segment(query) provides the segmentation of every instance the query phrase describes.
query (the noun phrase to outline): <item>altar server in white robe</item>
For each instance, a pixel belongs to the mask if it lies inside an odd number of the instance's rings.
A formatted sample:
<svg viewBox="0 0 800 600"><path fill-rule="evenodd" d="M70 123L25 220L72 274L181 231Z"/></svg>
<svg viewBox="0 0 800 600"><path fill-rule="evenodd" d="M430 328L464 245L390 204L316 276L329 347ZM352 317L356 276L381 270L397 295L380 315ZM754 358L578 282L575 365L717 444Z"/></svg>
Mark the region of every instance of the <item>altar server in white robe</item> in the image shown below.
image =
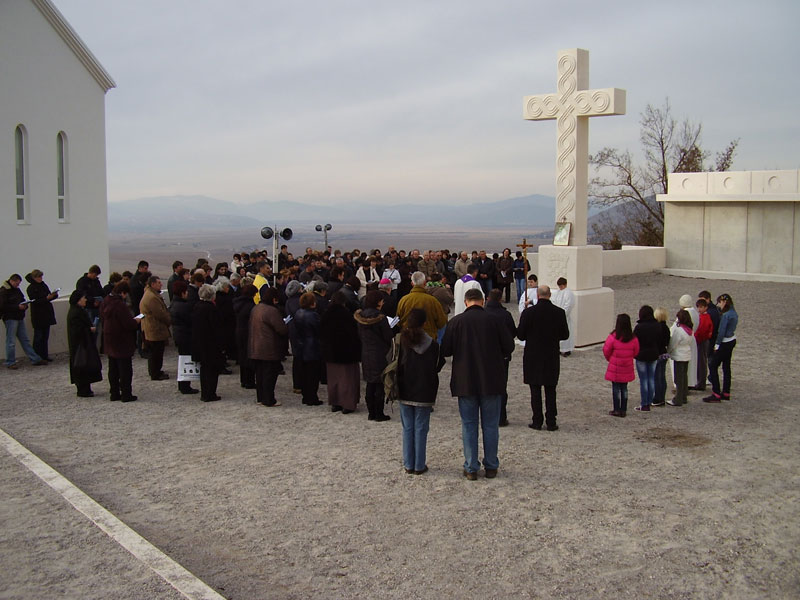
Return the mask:
<svg viewBox="0 0 800 600"><path fill-rule="evenodd" d="M567 286L567 282L566 278L562 277L557 280L558 291L552 292L551 302L565 311L567 319L570 335L568 339L560 341L560 351L563 356L569 356L574 349L575 343L575 329L572 314L575 304L575 295Z"/></svg>
<svg viewBox="0 0 800 600"><path fill-rule="evenodd" d="M528 275L526 284L527 286L524 292L519 299L519 314L521 315L525 309L536 304L538 300L538 279L536 275L532 273Z"/></svg>

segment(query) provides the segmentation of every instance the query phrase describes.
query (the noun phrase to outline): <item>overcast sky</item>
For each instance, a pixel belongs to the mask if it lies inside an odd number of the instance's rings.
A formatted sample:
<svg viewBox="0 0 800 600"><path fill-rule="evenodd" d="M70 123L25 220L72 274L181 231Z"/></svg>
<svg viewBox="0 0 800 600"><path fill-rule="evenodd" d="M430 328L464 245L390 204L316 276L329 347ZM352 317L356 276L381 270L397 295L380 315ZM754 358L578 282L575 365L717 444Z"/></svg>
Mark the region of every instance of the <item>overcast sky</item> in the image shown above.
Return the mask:
<svg viewBox="0 0 800 600"><path fill-rule="evenodd" d="M800 1L601 2L472 0L383 2L379 0L277 2L270 0L53 0L62 13L118 84L107 95L108 200L117 201L146 196L201 194L235 202L290 200L324 204L351 201L375 203L475 203L537 193L555 195L556 122L529 122L522 120L522 96L556 91L556 52L577 46L590 51L590 87L627 89L627 115L590 119L590 152L610 145L638 152L638 117L648 103L660 104L669 96L675 116L702 121L704 148L716 152L737 136L741 139L734 170L800 169L800 80L798 76Z"/></svg>

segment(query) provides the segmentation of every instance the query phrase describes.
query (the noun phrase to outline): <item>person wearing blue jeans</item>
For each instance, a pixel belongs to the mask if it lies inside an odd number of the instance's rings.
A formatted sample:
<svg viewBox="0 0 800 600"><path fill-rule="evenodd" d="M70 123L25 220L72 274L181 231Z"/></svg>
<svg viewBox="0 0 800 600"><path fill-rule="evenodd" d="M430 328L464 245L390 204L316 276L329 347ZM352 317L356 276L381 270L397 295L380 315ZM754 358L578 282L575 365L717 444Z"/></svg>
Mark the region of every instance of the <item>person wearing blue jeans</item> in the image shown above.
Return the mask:
<svg viewBox="0 0 800 600"><path fill-rule="evenodd" d="M439 344L423 330L428 314L421 308L413 308L408 314L405 327L399 337L399 344L397 376L398 394L403 432L403 462L406 473L420 475L428 471L426 460L427 437L432 409L435 403L439 384L438 373L444 363L444 359L440 357Z"/></svg>
<svg viewBox="0 0 800 600"><path fill-rule="evenodd" d="M722 400L730 400L731 382L732 382L731 365L732 354L736 344L736 337L735 333L738 323L738 315L735 310L733 300L728 293L718 296L717 305L721 314L719 329L714 347L714 351L709 360L708 367L708 379L712 387L712 395L702 398L704 402L718 403ZM724 374L721 386L718 372L720 365Z"/></svg>
<svg viewBox="0 0 800 600"><path fill-rule="evenodd" d="M478 455L478 426L480 422L484 449L483 465L488 477L492 478L492 472L496 473L499 467L498 451L500 410L502 395L458 396L459 411L462 423L462 437L465 461L463 470L468 473L477 473L480 467Z"/></svg>
<svg viewBox="0 0 800 600"><path fill-rule="evenodd" d="M400 402L400 413L403 432L403 459L404 467L407 473L422 474L428 470L426 462L427 438L430 422L430 417L432 410L432 406L415 406Z"/></svg>
<svg viewBox="0 0 800 600"><path fill-rule="evenodd" d="M5 366L10 369L16 369L16 342L18 339L24 351L34 366L40 366L48 364L34 351L27 334L24 319L29 304L25 303L25 298L19 287L22 279L20 275L14 274L0 286L0 314L5 324L6 333Z"/></svg>
<svg viewBox="0 0 800 600"><path fill-rule="evenodd" d="M647 361L635 360L637 373L640 383L641 407L648 407L652 405L655 397L656 387L656 383L655 379L656 373L657 361Z"/></svg>
<svg viewBox="0 0 800 600"><path fill-rule="evenodd" d="M484 450L483 465L487 479L497 477L499 465L498 452L501 398L506 386L505 359L511 355L515 347L513 335L504 327L498 327L496 319L483 309L483 293L477 289L468 289L464 297L466 310L449 321L442 344L442 357L452 356L451 395L458 397L465 460L463 474L470 481L476 481L480 465L478 457L478 424L482 429Z"/></svg>

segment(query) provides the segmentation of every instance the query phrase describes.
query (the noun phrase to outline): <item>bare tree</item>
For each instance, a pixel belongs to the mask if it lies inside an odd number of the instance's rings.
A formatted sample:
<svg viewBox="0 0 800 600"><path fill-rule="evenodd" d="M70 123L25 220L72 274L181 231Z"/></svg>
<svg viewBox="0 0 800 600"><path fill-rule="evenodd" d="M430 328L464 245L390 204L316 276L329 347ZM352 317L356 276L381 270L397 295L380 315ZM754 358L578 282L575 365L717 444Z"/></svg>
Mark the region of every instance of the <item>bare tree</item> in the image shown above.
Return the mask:
<svg viewBox="0 0 800 600"><path fill-rule="evenodd" d="M623 228L609 219L594 226L595 235L610 245L612 239L647 245L659 245L663 243L663 229L664 221L663 206L654 200L657 194L666 194L668 190L668 174L675 172L699 172L709 170L725 171L730 168L739 140L732 140L725 150L717 154L713 165L704 165L709 155L701 146L702 126L685 119L679 122L673 117L669 99L660 108L648 104L640 119L640 141L644 156L644 164L636 165L630 152L606 147L589 158L597 174L590 182L590 195L592 204L607 207L625 203Z"/></svg>

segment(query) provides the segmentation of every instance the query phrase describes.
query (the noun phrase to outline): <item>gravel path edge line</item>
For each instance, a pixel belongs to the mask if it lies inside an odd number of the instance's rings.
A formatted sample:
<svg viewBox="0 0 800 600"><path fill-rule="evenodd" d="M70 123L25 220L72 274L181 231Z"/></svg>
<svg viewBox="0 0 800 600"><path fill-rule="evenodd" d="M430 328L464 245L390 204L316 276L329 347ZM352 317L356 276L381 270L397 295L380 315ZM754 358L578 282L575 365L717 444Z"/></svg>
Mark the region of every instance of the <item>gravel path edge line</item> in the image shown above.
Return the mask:
<svg viewBox="0 0 800 600"><path fill-rule="evenodd" d="M189 600L225 600L225 598L185 568L165 554L119 519L11 436L0 427L0 442L6 451L41 480L61 495L65 500L86 517L96 526L141 562L155 572L170 585Z"/></svg>

